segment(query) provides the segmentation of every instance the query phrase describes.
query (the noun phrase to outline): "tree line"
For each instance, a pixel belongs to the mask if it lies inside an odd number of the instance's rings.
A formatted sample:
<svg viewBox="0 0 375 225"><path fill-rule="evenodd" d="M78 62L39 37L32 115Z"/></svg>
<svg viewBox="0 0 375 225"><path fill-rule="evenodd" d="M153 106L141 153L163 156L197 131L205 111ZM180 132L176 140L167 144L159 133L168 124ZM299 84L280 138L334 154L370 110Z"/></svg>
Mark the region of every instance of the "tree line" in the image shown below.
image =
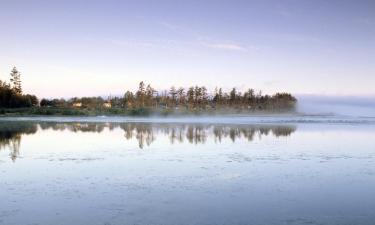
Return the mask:
<svg viewBox="0 0 375 225"><path fill-rule="evenodd" d="M35 95L23 94L22 90L21 73L16 69L18 68L14 67L11 72L10 75L10 82L8 83L4 81L0 80L0 107L5 108L11 108L28 107L37 106L38 104L38 99Z"/></svg>
<svg viewBox="0 0 375 225"><path fill-rule="evenodd" d="M122 110L174 110L200 111L207 110L227 110L231 109L252 111L271 110L292 110L297 102L296 98L289 93L277 93L273 95L263 95L261 91L256 92L255 90L250 88L244 92L239 91L235 88L231 89L228 93L221 88L217 87L213 92L209 92L205 86L192 86L187 88L181 87L177 88L173 86L168 90L158 91L149 84L146 85L143 81L140 82L137 91L133 92L127 89L122 97L111 97L107 98L99 97L84 97L80 98L76 97L68 99L43 99L39 102L35 95L23 94L21 78L21 74L15 66L10 73L10 82L8 83L0 80L0 108L14 108L39 106L43 108L100 109L106 108Z"/></svg>
<svg viewBox="0 0 375 225"><path fill-rule="evenodd" d="M261 110L274 110L291 109L295 106L296 98L289 93L277 93L273 95L263 95L261 91L256 93L254 89L249 89L243 93L234 88L229 92L224 92L222 88L215 88L214 92L210 94L205 86L193 86L186 89L182 87L177 88L173 86L168 90L160 91L156 91L150 84L146 85L142 80L139 84L138 90L134 92L127 90L122 97L110 97L107 99L100 97L94 97L72 98L68 100L62 99L42 99L41 106L60 107L69 107L78 106L84 108L101 108L107 103L112 108L137 109L143 108L148 109L169 109L173 110L184 109L189 110L224 109Z"/></svg>

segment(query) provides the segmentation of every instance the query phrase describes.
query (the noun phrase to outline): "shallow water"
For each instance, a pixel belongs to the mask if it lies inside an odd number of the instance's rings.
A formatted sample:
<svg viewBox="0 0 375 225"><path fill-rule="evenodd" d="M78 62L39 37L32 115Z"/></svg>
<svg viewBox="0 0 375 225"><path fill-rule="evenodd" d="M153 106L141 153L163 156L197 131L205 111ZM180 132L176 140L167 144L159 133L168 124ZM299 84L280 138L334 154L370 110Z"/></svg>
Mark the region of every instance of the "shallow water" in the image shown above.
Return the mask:
<svg viewBox="0 0 375 225"><path fill-rule="evenodd" d="M271 117L262 120L240 118L229 120L215 118L211 120L171 119L135 119L81 118L47 119L41 118L1 119L0 127L0 225L38 224L43 225L88 224L92 225L153 224L161 225L190 224L256 224L260 225L281 224L375 224L375 126L371 119L315 118L302 118L277 119Z"/></svg>

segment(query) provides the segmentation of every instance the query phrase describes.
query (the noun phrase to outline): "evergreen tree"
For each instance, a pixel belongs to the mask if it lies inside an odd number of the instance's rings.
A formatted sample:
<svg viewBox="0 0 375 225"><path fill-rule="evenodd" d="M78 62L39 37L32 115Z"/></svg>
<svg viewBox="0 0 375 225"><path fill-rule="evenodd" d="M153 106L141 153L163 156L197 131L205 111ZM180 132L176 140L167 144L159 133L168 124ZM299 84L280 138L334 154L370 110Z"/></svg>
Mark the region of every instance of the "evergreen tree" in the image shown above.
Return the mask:
<svg viewBox="0 0 375 225"><path fill-rule="evenodd" d="M207 88L204 86L202 86L201 89L201 94L202 104L204 108L206 104L207 104L208 98Z"/></svg>
<svg viewBox="0 0 375 225"><path fill-rule="evenodd" d="M194 103L195 99L195 94L194 87L190 87L187 93L187 98L189 105L190 108Z"/></svg>
<svg viewBox="0 0 375 225"><path fill-rule="evenodd" d="M153 104L153 100L155 99L153 99L155 91L151 86L150 83L146 88L146 105L148 106L152 106Z"/></svg>
<svg viewBox="0 0 375 225"><path fill-rule="evenodd" d="M201 97L201 88L197 86L195 86L194 91L195 97L194 95L195 100L194 98L194 104L199 106L200 101Z"/></svg>
<svg viewBox="0 0 375 225"><path fill-rule="evenodd" d="M172 105L174 106L176 102L176 99L177 93L176 89L173 85L170 89L169 93L172 99Z"/></svg>
<svg viewBox="0 0 375 225"><path fill-rule="evenodd" d="M143 81L142 80L139 84L139 88L137 92L137 100L141 107L144 107L145 103L145 85Z"/></svg>
<svg viewBox="0 0 375 225"><path fill-rule="evenodd" d="M177 91L179 103L181 105L185 103L185 91L183 87L180 87Z"/></svg>
<svg viewBox="0 0 375 225"><path fill-rule="evenodd" d="M22 94L21 77L21 73L17 70L16 66L15 68L14 66L10 74L11 78L10 81L12 85L13 90L18 94Z"/></svg>
<svg viewBox="0 0 375 225"><path fill-rule="evenodd" d="M219 88L218 95L218 102L219 104L223 104L223 93L222 88Z"/></svg>
<svg viewBox="0 0 375 225"><path fill-rule="evenodd" d="M124 95L123 99L123 103L126 108L132 108L134 104L134 96L132 92L131 91L127 91Z"/></svg>
<svg viewBox="0 0 375 225"><path fill-rule="evenodd" d="M233 88L231 92L230 93L230 100L229 98L230 104L235 104L236 97L237 91L236 93L236 88Z"/></svg>

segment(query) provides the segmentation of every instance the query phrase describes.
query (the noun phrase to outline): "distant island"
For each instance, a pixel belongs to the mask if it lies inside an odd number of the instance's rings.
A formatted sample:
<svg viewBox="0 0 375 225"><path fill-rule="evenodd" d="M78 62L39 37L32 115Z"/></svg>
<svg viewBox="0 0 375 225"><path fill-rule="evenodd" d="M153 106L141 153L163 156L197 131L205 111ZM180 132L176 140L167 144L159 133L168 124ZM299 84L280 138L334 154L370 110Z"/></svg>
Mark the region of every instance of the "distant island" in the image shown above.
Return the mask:
<svg viewBox="0 0 375 225"><path fill-rule="evenodd" d="M153 114L166 115L172 114L229 113L260 113L265 112L269 113L288 112L294 111L297 100L294 96L289 93L277 93L273 95L263 95L261 91L256 92L250 88L246 91L242 93L233 88L229 93L225 92L220 88L216 88L210 95L206 87L202 86L194 86L187 88L173 86L167 91L156 91L150 84L146 85L142 80L139 84L138 90L134 93L130 91L126 91L122 97L110 97L106 98L100 97L76 97L68 99L39 99L34 95L28 94L24 94L22 90L21 74L15 66L10 73L10 82L8 83L0 80L0 115L4 116L47 115L87 116L104 115L139 115L144 116Z"/></svg>

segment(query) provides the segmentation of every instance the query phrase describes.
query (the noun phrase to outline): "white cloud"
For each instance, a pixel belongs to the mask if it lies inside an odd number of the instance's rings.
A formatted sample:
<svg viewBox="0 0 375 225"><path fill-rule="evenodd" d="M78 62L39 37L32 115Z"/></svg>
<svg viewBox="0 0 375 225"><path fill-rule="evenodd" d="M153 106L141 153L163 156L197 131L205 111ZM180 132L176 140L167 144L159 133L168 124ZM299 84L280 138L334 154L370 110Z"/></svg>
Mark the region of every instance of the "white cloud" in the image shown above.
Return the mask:
<svg viewBox="0 0 375 225"><path fill-rule="evenodd" d="M223 50L236 51L240 51L245 52L249 50L245 47L237 44L229 43L221 43L207 44L208 43L204 44L206 47L210 48Z"/></svg>
<svg viewBox="0 0 375 225"><path fill-rule="evenodd" d="M139 41L131 40L110 40L111 43L118 46L123 47L127 47L144 48L156 48L161 46L162 45L152 42ZM164 47L163 45L162 47Z"/></svg>
<svg viewBox="0 0 375 225"><path fill-rule="evenodd" d="M182 33L193 38L191 42L192 46L194 44L202 45L209 48L222 50L235 51L247 52L250 48L248 47L242 46L242 45L231 42L225 42L218 40L218 42L217 42L211 38L201 34L200 33L195 31L196 30L189 29L185 27L177 26L177 25L165 22L159 22L159 24L171 30L178 31L176 32ZM253 47L252 46L251 49L257 50L257 48Z"/></svg>

